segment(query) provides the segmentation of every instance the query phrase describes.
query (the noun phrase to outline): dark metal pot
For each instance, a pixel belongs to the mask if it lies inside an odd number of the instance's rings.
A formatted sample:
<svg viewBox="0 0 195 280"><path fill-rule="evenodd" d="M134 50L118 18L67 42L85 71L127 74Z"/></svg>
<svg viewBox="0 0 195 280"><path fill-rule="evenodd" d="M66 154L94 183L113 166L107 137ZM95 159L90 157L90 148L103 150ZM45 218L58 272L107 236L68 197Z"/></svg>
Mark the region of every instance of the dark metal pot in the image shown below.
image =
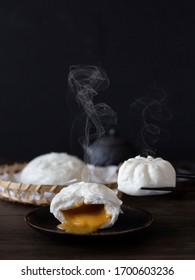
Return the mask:
<svg viewBox="0 0 195 280"><path fill-rule="evenodd" d="M118 165L129 158L135 156L135 153L133 148L128 141L122 138L117 135L116 130L112 129L110 129L107 134L106 134L102 137L94 142L91 147L87 150L87 162L91 164L99 166Z"/></svg>

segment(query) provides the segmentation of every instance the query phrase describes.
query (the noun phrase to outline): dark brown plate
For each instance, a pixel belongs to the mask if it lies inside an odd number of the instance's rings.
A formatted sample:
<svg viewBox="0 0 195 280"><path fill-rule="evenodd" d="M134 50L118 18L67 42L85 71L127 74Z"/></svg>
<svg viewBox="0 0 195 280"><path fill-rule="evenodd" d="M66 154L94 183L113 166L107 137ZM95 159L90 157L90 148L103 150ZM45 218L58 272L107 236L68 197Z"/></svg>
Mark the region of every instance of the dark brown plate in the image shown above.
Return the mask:
<svg viewBox="0 0 195 280"><path fill-rule="evenodd" d="M41 233L54 236L78 236L112 236L130 233L142 230L150 226L153 220L152 215L148 212L144 210L128 207L130 206L123 205L122 208L123 214L120 214L118 219L112 228L105 229L101 229L93 233L83 234L76 234L68 233L64 231L57 228L59 221L50 213L49 206L43 206L39 208L32 211L26 215L25 220L28 225L35 230Z"/></svg>

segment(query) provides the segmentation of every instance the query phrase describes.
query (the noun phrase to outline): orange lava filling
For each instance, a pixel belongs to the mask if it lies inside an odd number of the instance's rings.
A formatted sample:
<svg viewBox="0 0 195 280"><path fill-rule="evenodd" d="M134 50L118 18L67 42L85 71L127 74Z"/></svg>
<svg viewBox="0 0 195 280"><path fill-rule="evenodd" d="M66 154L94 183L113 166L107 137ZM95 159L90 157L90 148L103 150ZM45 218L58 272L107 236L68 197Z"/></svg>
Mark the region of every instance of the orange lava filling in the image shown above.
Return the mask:
<svg viewBox="0 0 195 280"><path fill-rule="evenodd" d="M111 215L106 214L106 212L103 204L82 204L82 205L76 208L66 210L62 210L62 212L64 216L64 221L63 223L58 225L58 228L67 231L65 232L78 233L90 233L98 230L102 224L103 224L111 219Z"/></svg>

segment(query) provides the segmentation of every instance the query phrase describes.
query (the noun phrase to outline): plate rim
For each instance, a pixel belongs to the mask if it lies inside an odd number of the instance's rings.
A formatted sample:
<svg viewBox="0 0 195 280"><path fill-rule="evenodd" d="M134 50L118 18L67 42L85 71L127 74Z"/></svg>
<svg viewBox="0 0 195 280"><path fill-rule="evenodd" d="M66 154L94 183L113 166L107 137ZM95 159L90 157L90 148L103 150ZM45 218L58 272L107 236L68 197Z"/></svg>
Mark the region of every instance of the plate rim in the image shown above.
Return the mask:
<svg viewBox="0 0 195 280"><path fill-rule="evenodd" d="M104 232L97 231L92 233L71 233L61 230L56 229L56 231L52 229L47 229L43 227L41 227L29 221L29 216L40 211L40 210L44 211L45 209L49 209L50 205L42 206L41 206L28 212L24 217L24 219L28 226L29 226L33 229L44 234L50 234L62 236L70 236L89 237L94 236L92 237L98 236L96 237L105 236L118 236L126 234L130 234L147 228L153 223L154 219L152 214L148 211L141 208L132 207L126 204L124 204L120 207L123 209L134 210L141 212L142 212L147 215L147 221L142 225L135 228L123 230L115 232L106 231L106 228Z"/></svg>

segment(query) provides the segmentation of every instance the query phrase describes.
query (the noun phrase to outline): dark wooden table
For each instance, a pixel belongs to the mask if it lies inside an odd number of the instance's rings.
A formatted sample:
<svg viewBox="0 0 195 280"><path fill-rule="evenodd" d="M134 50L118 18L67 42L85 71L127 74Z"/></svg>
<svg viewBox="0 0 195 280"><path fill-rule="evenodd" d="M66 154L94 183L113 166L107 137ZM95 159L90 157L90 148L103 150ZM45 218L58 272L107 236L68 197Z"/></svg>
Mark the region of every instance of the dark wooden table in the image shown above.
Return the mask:
<svg viewBox="0 0 195 280"><path fill-rule="evenodd" d="M59 239L43 235L31 229L24 221L24 217L30 210L35 209L35 206L26 205L0 200L0 259L10 260L11 259L47 259L67 259L71 260L76 259L162 259L195 259L195 193L188 193L184 195L166 195L147 197L131 197L123 196L124 202L132 207L145 209L153 215L154 221L151 226L144 230L133 234L126 235L121 238L80 239Z"/></svg>

